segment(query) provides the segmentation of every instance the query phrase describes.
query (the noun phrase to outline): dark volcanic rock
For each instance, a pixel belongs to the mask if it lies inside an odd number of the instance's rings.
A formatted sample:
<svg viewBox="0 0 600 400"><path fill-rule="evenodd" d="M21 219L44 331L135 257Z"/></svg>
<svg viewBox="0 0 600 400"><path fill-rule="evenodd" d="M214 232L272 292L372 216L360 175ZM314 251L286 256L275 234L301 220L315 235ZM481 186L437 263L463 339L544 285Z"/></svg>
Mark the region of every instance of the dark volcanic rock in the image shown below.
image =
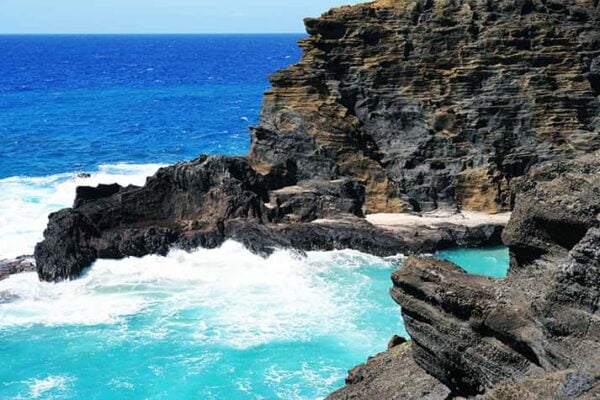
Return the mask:
<svg viewBox="0 0 600 400"><path fill-rule="evenodd" d="M35 266L32 261L30 256L23 256L13 260L0 260L0 280L6 279L11 275L24 272L30 272L35 271ZM0 296L2 296L1 292ZM2 301L0 298L0 302Z"/></svg>
<svg viewBox="0 0 600 400"><path fill-rule="evenodd" d="M97 257L97 250L91 247L90 243L93 238L101 238L98 230L86 215L67 209L49 215L49 223L44 235L46 240L36 245L35 254L38 274L41 280L53 281L78 277L83 268L91 264Z"/></svg>
<svg viewBox="0 0 600 400"><path fill-rule="evenodd" d="M431 400L444 399L450 394L450 390L433 377L429 375L412 360L410 342L392 348L386 352L377 355L371 358L364 364L356 367L350 371L346 380L347 386L330 395L326 400L380 400Z"/></svg>
<svg viewBox="0 0 600 400"><path fill-rule="evenodd" d="M570 158L600 148L600 26L598 2L594 0L543 1L539 0L381 0L376 2L331 10L319 18L305 20L309 37L299 42L304 51L302 61L270 77L273 87L265 96L260 127L254 130L250 161L262 172L291 159L297 162L300 179L335 179L345 176L366 180L366 209L367 213L432 210L439 207L491 211L511 209L515 183L534 165L549 160Z"/></svg>
<svg viewBox="0 0 600 400"><path fill-rule="evenodd" d="M354 247L385 255L397 250L424 251L443 246L490 243L498 239L499 227L485 226L474 229L458 226L400 234L357 222L355 233L335 221L378 211L421 211L440 207L492 211L510 209L521 176L537 163L558 158L570 158L599 147L598 138L600 104L596 96L599 49L597 4L590 0L570 0L559 7L540 2L467 0L451 1L383 0L373 3L332 10L319 19L306 19L310 37L300 43L304 50L302 62L272 76L273 89L266 94L260 126L252 129L252 146L248 158L206 157L162 169L142 187L100 186L96 188L79 188L73 208L52 214L44 241L35 250L41 279L52 280L75 277L95 259L166 253L170 247L217 246L230 237L241 241L259 253L268 253L268 249L292 246L303 250ZM311 224L315 219L326 219L329 223Z"/></svg>
<svg viewBox="0 0 600 400"><path fill-rule="evenodd" d="M402 268L394 274L392 296L401 306L407 329L413 340L414 360L429 373L451 388L455 394L468 395L486 393L487 398L529 398L527 394L541 398L592 398L600 389L600 322L598 315L600 300L600 158L596 155L578 161L537 168L524 184L517 200L516 210L504 234L512 255L510 275L505 281L469 275L451 263L415 257L407 260Z"/></svg>
<svg viewBox="0 0 600 400"><path fill-rule="evenodd" d="M122 188L115 185L92 188L79 188L73 207L50 215L50 221L44 234L45 240L37 245L35 253L38 272L41 279L52 281L76 277L97 258L118 258L151 254L166 254L171 246L181 237L183 232L214 230L217 222L229 219L243 218L252 221L261 221L266 210L264 204L268 197L268 188L264 182L264 177L253 170L243 158L209 157L205 156L188 163L183 163L161 169L152 177L148 178L145 186Z"/></svg>
<svg viewBox="0 0 600 400"><path fill-rule="evenodd" d="M512 217L513 221L504 234L504 242L510 246L512 259L511 273L518 273L522 268L532 267L532 263L540 264L544 261L564 257L575 245L581 241L590 228L599 224L598 217L600 210L600 171L596 160L584 161L576 163L560 163L536 169L520 188L525 193L519 196Z"/></svg>
<svg viewBox="0 0 600 400"><path fill-rule="evenodd" d="M167 253L170 248L217 247L230 238L241 242L254 252L266 255L281 247L303 251L351 248L379 255L433 251L441 247L498 244L501 224L386 227L367 222L365 214L437 210L497 212L516 208L504 237L511 251L511 270L506 281L469 275L453 264L420 257L409 258L393 278L392 297L400 304L413 344L396 346L350 372L348 386L332 395L332 399L410 399L476 396L489 399L598 398L600 375L600 87L600 2L594 0L381 0L371 3L335 9L318 18L305 20L309 37L300 42L304 52L301 62L271 76L273 87L265 96L260 126L252 129L252 145L248 158L206 156L159 170L143 187L109 185L79 189L73 207L52 214L42 241L34 253L40 279L54 281L76 277L96 259Z"/></svg>
<svg viewBox="0 0 600 400"><path fill-rule="evenodd" d="M445 227L441 236L438 231L423 232L417 237L418 225L405 236L370 224L363 217L364 183L355 179L344 178L335 180L299 180L294 163L285 163L265 174L260 174L243 158L212 157L204 156L192 161L161 169L141 187L110 185L78 188L74 206L50 215L44 241L37 245L35 254L38 273L42 280L53 281L75 278L97 258L117 259L130 256L138 257L150 254L166 255L173 246L189 250L199 247L214 248L229 239L239 241L256 254L267 255L280 247L303 251L343 249L350 248L378 255L386 256L409 252L430 251L438 247L486 243L499 244L501 225L485 224L475 228L456 226Z"/></svg>
<svg viewBox="0 0 600 400"><path fill-rule="evenodd" d="M269 206L272 210L270 219L275 222L303 222L343 214L355 215L359 217L363 216L362 208L364 201L364 184L358 181L346 179L334 181L328 181L316 180L302 181L293 186L289 186L270 192L270 202Z"/></svg>
<svg viewBox="0 0 600 400"><path fill-rule="evenodd" d="M388 343L388 350L390 350L393 348L403 344L407 342L408 341L404 338L397 335L394 335L390 340Z"/></svg>

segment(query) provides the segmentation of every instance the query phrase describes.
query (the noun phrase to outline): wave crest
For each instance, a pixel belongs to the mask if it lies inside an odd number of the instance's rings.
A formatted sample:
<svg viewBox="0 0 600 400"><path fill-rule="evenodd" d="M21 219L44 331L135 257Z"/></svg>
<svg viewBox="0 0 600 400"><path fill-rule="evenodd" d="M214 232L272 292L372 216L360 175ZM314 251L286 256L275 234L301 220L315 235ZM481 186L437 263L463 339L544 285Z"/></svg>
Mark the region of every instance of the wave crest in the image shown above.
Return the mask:
<svg viewBox="0 0 600 400"><path fill-rule="evenodd" d="M95 186L101 183L107 184L116 183L123 185L143 185L147 176L151 175L163 165L157 164L108 164L99 166L95 172L86 177L73 173L60 174L43 177L13 177L0 179L0 232L0 259L32 254L36 243L41 240L47 223L49 214L60 209L71 206L74 200L76 187L84 185L89 186Z"/></svg>

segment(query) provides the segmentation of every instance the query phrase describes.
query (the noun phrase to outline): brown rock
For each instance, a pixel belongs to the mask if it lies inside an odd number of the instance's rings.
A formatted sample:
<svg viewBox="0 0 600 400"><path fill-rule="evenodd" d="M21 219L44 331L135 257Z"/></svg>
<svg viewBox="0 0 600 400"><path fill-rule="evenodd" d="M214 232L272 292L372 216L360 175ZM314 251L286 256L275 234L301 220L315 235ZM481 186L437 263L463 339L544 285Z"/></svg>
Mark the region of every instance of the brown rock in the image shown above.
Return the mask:
<svg viewBox="0 0 600 400"><path fill-rule="evenodd" d="M494 212L511 209L515 184L532 166L548 160L571 158L600 148L600 100L600 29L598 3L593 0L569 0L552 2L532 0L460 0L456 1L406 0L388 0L334 9L317 18L305 20L309 37L300 42L303 52L302 61L271 76L273 88L265 94L260 127L254 130L250 161L266 170L289 159L296 163L302 179L336 179L342 175L367 181L365 209L367 213L431 210L440 207Z"/></svg>
<svg viewBox="0 0 600 400"><path fill-rule="evenodd" d="M347 386L330 395L327 400L411 400L434 400L447 398L450 393L449 389L428 374L414 362L411 356L411 343L404 343L374 357L362 365L356 367L350 371L346 380Z"/></svg>
<svg viewBox="0 0 600 400"><path fill-rule="evenodd" d="M388 350L391 350L393 348L403 344L407 342L408 341L404 338L397 335L394 335L390 340L388 343L388 347L387 345Z"/></svg>
<svg viewBox="0 0 600 400"><path fill-rule="evenodd" d="M453 264L426 258L410 257L393 276L392 296L401 306L406 327L413 340L414 358L418 365L451 388L455 395L471 396L484 393L488 399L529 398L594 398L592 393L598 393L600 382L600 324L597 317L600 294L600 158L594 155L577 161L540 167L523 183L515 211L504 234L512 255L510 275L505 281L469 275Z"/></svg>

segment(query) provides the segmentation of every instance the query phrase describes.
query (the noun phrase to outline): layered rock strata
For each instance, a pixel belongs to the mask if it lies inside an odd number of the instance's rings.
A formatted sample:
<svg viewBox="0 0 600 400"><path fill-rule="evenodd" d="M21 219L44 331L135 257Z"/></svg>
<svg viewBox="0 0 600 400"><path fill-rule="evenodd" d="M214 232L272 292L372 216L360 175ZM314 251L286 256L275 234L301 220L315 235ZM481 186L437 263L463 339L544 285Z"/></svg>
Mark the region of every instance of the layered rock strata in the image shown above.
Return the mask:
<svg viewBox="0 0 600 400"><path fill-rule="evenodd" d="M451 397L470 397L480 395L485 399L596 399L600 394L600 153L578 161L536 168L522 185L511 220L504 232L504 240L510 247L511 263L509 276L505 281L469 275L454 264L427 258L410 257L393 276L392 296L402 307L402 314L412 341L412 357L424 375L434 377L451 391ZM333 398L372 398L367 394L379 393L380 387L376 384L361 388L351 384L343 390L346 396ZM405 387L392 385L380 398L402 398ZM364 374L376 376L370 380L375 383L382 372L375 366ZM395 373L402 377L403 370L399 365Z"/></svg>
<svg viewBox="0 0 600 400"><path fill-rule="evenodd" d="M600 399L600 152L576 161L535 168L521 186L514 213L504 233L504 240L510 246L511 262L508 278L502 280L470 275L454 264L429 258L410 257L393 276L392 296L402 307L402 315L412 340L406 358L393 349L378 355L350 372L346 387L332 394L328 399L394 399L427 398L431 399L474 398L494 400L525 399Z"/></svg>
<svg viewBox="0 0 600 400"><path fill-rule="evenodd" d="M309 37L300 42L304 52L301 62L271 76L273 88L266 94L259 128L254 129L250 162L261 172L269 171L274 165L291 160L296 163L301 178L336 179L341 176L350 176L366 181L366 211L370 213L432 210L441 207L495 212L512 208L516 182L534 165L549 160L570 158L600 148L600 30L598 1L592 0L381 0L376 2L331 10L319 18L305 20Z"/></svg>

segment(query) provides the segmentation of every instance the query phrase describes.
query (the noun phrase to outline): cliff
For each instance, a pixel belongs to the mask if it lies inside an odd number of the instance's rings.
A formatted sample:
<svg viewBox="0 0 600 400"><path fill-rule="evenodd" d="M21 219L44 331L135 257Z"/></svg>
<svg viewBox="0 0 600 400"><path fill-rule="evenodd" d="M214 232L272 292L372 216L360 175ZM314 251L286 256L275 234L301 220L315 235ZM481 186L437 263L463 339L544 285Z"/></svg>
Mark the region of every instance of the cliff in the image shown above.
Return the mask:
<svg viewBox="0 0 600 400"><path fill-rule="evenodd" d="M543 1L539 0L466 1L399 0L378 2L332 10L320 18L305 20L310 37L300 42L304 52L301 62L271 76L273 87L265 96L260 126L252 128L252 146L247 158L206 157L160 170L143 188L100 187L79 189L73 208L51 215L44 241L35 250L40 278L50 280L74 278L97 258L117 258L167 252L170 247L217 246L229 237L241 241L258 253L267 253L277 246L307 250L351 247L381 255L432 250L440 246L492 243L498 239L497 230L488 224L471 230L441 229L447 234L419 236L418 226L401 233L373 226L363 219L366 213L421 211L437 209L495 212L512 209L521 178L532 166L549 161L573 159L600 147L600 32L596 0Z"/></svg>
<svg viewBox="0 0 600 400"><path fill-rule="evenodd" d="M570 158L600 148L598 133L600 129L600 28L598 18L598 2L593 0L410 0L388 0L331 10L318 19L305 19L309 37L300 43L304 51L301 62L271 76L273 87L265 96L260 128L254 129L250 161L257 170L263 172L288 160L295 161L301 178L333 179L343 175L366 180L366 212L396 212L429 210L441 207L495 212L512 209L515 182L535 164L550 160Z"/></svg>
<svg viewBox="0 0 600 400"><path fill-rule="evenodd" d="M600 394L600 321L599 316L600 282L600 153L588 159L536 169L521 190L513 216L504 233L504 240L509 246L511 254L510 276L504 281L468 275L451 263L412 257L393 277L392 297L402 306L402 313L408 330L413 340L413 358L422 368L448 386L455 394L472 395L496 390L514 391L513 398L526 398L537 393L538 398L597 398ZM578 387L571 396L561 395L568 383ZM536 383L546 387L542 390L528 385Z"/></svg>

